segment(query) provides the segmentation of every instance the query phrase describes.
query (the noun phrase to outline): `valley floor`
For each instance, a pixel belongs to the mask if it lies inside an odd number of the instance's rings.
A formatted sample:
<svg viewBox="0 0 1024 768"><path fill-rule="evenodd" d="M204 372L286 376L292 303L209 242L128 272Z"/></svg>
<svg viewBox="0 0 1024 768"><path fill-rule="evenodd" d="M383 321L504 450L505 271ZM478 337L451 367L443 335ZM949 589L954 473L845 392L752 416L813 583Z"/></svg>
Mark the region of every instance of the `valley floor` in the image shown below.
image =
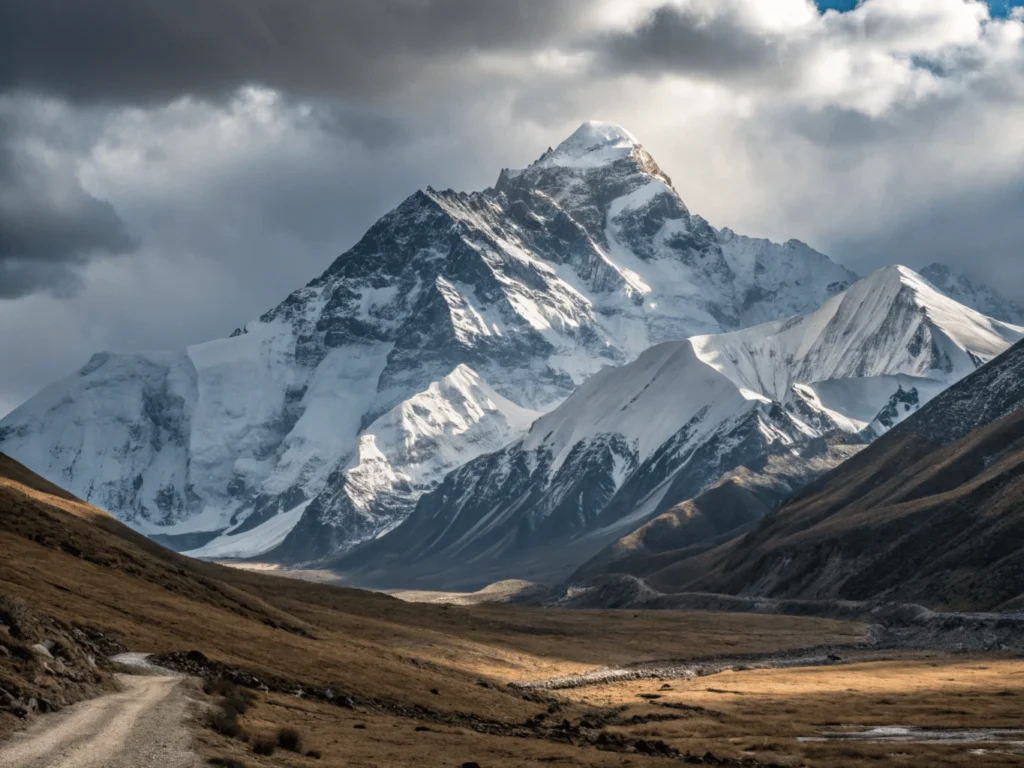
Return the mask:
<svg viewBox="0 0 1024 768"><path fill-rule="evenodd" d="M205 762L263 768L362 767L649 766L689 764L744 766L917 766L1021 764L1020 744L1015 729L1024 697L1024 662L1020 658L862 649L873 630L865 623L823 618L684 610L586 610L498 604L416 604L385 595L199 562L171 553L41 480L10 469L0 483L0 767L149 765L153 749L181 743L185 684L159 677L131 679L128 690L113 694L120 668L107 659L151 653L153 664L205 680L204 706L191 726L191 749ZM798 654L809 648L831 648L844 659L823 667L730 672L690 680L645 678L556 690L530 688L524 683L670 659L674 664L769 654ZM190 765L179 750L159 759L160 768ZM889 729L860 737L856 729Z"/></svg>
<svg viewBox="0 0 1024 768"><path fill-rule="evenodd" d="M633 729L634 733L665 741L685 752L752 758L762 763L820 766L889 765L893 766L1020 765L1024 760L1024 730L1019 716L1024 699L1024 661L1010 658L929 656L925 655L825 667L734 672L691 680L621 682L566 691L563 695L577 704L605 708L627 708L625 714L638 720L651 718L651 722ZM684 717L658 722L655 716L677 712Z"/></svg>
<svg viewBox="0 0 1024 768"><path fill-rule="evenodd" d="M350 709L279 693L264 695L246 721L255 730L294 726L323 754L322 762L296 757L284 763L251 758L248 746L203 730L198 739L204 754L245 759L248 765L342 765L354 768L383 768L387 766L648 766L693 764L761 767L796 766L1010 766L1024 762L1024 739L1019 714L1024 695L1024 660L997 658L924 656L862 661L836 667L747 671L685 681L633 681L562 691L555 696L537 697L525 719L507 718L491 721L481 712L448 718L397 717L392 713L361 707Z"/></svg>

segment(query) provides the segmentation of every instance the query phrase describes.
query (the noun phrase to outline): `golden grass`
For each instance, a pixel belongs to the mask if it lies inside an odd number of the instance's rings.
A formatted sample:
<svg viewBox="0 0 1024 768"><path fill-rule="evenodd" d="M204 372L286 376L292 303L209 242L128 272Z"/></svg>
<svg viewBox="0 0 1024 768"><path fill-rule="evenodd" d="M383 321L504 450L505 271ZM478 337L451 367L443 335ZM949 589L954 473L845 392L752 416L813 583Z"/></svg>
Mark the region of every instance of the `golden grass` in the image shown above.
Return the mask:
<svg viewBox="0 0 1024 768"><path fill-rule="evenodd" d="M799 737L813 737L838 726L895 726L948 729L1021 728L1024 708L1024 661L1017 659L944 657L936 656L865 662L831 667L737 672L686 681L643 681L597 686L563 693L578 704L606 707L628 706L630 715L670 711L664 704L683 704L708 710L685 720L644 725L640 729L647 738L660 738L682 750L699 754L708 749L721 756L752 757L766 762L818 766L1000 766L1024 764L1024 754L971 754L974 749L1005 750L1006 746L990 745L881 744L857 742L798 742ZM655 701L644 700L641 695L660 696Z"/></svg>

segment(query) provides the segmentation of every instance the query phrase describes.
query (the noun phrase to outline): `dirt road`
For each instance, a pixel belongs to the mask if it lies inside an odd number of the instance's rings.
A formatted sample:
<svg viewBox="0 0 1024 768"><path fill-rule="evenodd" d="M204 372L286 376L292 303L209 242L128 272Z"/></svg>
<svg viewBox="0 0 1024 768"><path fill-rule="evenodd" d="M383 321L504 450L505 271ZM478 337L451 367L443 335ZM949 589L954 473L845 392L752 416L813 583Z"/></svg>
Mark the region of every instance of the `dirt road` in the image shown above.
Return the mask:
<svg viewBox="0 0 1024 768"><path fill-rule="evenodd" d="M190 748L191 736L185 724L187 712L187 677L119 675L124 691L80 703L58 714L40 717L32 726L0 745L0 768L198 768L202 763Z"/></svg>

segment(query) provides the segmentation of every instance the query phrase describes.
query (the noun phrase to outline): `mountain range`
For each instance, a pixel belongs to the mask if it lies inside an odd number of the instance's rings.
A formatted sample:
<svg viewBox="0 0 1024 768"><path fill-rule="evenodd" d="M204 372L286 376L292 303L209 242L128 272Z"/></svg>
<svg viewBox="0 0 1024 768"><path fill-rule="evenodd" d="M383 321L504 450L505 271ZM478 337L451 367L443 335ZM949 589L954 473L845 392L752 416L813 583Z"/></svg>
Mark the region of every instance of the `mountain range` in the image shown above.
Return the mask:
<svg viewBox="0 0 1024 768"><path fill-rule="evenodd" d="M45 389L0 422L0 449L161 543L208 558L256 557L288 563L327 562L370 580L396 578L474 584L505 573L560 574L739 470L781 477L790 492L838 464L1021 337L1019 307L936 264L926 278L896 266L863 279L797 240L779 244L715 228L686 208L664 171L630 133L612 124L589 122L525 169L503 169L493 187L475 193L421 189L385 216L319 276L228 337L176 351L95 355L81 370ZM721 520L706 535L724 533Z"/></svg>
<svg viewBox="0 0 1024 768"><path fill-rule="evenodd" d="M806 480L809 461L824 471L852 455L850 448L872 442L948 387L994 358L1024 336L1024 329L996 321L949 299L908 268L890 266L858 282L813 313L734 332L655 345L631 364L602 371L588 380L556 410L534 422L526 436L501 451L482 456L451 472L437 489L423 496L409 519L393 531L334 563L363 583L441 588L446 585L473 588L511 576L555 582L598 550L697 495L730 472L797 464Z"/></svg>
<svg viewBox="0 0 1024 768"><path fill-rule="evenodd" d="M379 534L399 522L447 471L474 457L504 447L601 367L629 362L652 344L808 311L849 285L856 276L800 242L779 245L715 229L686 208L663 171L631 135L617 126L589 122L525 170L503 170L493 188L469 194L429 189L417 192L371 227L362 239L318 277L230 337L167 353L97 354L79 371L46 389L0 422L0 447L31 467L140 530L180 549L196 548L223 534L202 553L252 556L271 548L302 516L308 540L287 543L293 557L310 558Z"/></svg>

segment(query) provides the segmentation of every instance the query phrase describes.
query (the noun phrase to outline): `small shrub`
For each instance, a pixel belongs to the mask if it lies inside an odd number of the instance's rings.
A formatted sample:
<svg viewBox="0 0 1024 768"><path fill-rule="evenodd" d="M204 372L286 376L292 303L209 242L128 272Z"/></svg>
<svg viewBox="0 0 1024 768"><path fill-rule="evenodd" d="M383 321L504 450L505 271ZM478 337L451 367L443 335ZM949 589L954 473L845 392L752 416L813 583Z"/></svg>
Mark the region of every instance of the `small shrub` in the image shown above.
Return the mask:
<svg viewBox="0 0 1024 768"><path fill-rule="evenodd" d="M208 720L209 727L214 731L229 738L238 738L242 732L242 727L238 720L238 713L233 711L229 711L222 708L218 708L211 713Z"/></svg>
<svg viewBox="0 0 1024 768"><path fill-rule="evenodd" d="M203 691L208 695L220 697L217 707L210 713L207 723L212 730L226 737L243 741L248 741L249 737L239 721L239 717L251 708L255 700L255 696L251 691L241 688L229 680L221 678L214 680L208 680L203 683Z"/></svg>
<svg viewBox="0 0 1024 768"><path fill-rule="evenodd" d="M275 739L268 737L259 737L253 743L253 753L260 755L269 756L274 754L276 747Z"/></svg>
<svg viewBox="0 0 1024 768"><path fill-rule="evenodd" d="M223 698L220 705L226 710L232 710L241 715L247 712L252 706L254 702L254 697L246 691L238 690L232 696Z"/></svg>
<svg viewBox="0 0 1024 768"><path fill-rule="evenodd" d="M204 680L203 685L203 690L207 695L216 696L221 696L225 695L236 687L234 683L223 678L217 678Z"/></svg>
<svg viewBox="0 0 1024 768"><path fill-rule="evenodd" d="M237 685L231 681L223 678L204 682L203 689L208 695L222 697L221 706L226 710L233 710L239 714L243 714L251 708L256 698L254 693Z"/></svg>
<svg viewBox="0 0 1024 768"><path fill-rule="evenodd" d="M277 745L282 749L296 753L301 752L301 737L299 732L294 728L286 727L279 730L277 736Z"/></svg>
<svg viewBox="0 0 1024 768"><path fill-rule="evenodd" d="M242 761L232 757L213 757L208 760L208 764L225 768L248 768L246 764Z"/></svg>

